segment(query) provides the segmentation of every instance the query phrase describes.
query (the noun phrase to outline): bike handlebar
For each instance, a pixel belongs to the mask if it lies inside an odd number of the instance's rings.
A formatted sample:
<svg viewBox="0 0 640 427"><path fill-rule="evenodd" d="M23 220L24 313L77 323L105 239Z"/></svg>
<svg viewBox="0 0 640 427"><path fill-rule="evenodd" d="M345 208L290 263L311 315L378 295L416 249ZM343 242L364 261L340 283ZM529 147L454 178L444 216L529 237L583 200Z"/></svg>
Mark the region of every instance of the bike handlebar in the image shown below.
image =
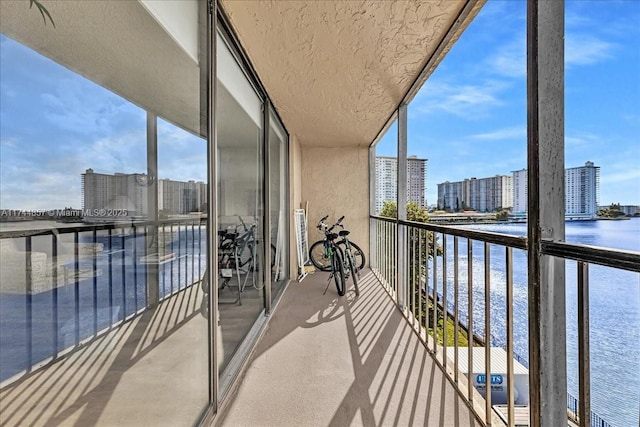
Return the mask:
<svg viewBox="0 0 640 427"><path fill-rule="evenodd" d="M346 218L345 217L344 215L339 218L337 222L330 227L325 223L326 219L328 219L329 215L325 215L322 219L320 219L316 228L323 231L327 233L331 232L336 226L341 226L344 230L344 225L342 225L342 221Z"/></svg>

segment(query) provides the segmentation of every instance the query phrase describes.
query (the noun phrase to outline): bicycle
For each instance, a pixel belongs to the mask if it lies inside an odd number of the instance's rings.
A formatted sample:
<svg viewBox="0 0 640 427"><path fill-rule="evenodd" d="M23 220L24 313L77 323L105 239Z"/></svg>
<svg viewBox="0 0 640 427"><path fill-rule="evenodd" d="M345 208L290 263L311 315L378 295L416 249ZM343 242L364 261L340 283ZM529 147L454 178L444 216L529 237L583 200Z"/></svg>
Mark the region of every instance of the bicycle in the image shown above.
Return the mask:
<svg viewBox="0 0 640 427"><path fill-rule="evenodd" d="M345 267L350 270L352 279L354 284L354 289L356 296L360 295L358 284L358 281L360 277L360 268L358 267L352 246L356 247L349 239L348 237L350 233L342 223L345 217L341 216L334 226L339 226L343 229L338 233L342 240L338 244L338 248L344 251L344 259ZM362 253L360 260L362 261L364 256ZM362 252L358 248L357 252ZM341 245L345 246L343 250Z"/></svg>
<svg viewBox="0 0 640 427"><path fill-rule="evenodd" d="M330 261L325 255L323 244L324 240L319 240L311 245L309 252L311 262L318 270L325 271L330 271L331 268ZM361 248L355 243L347 238L348 234L343 234L339 236L343 239L336 243L343 253L346 252L347 243L351 250L358 272L364 268L366 261L365 255ZM341 223L344 219L344 215L334 226L340 226L344 228ZM326 216L323 220L327 218Z"/></svg>
<svg viewBox="0 0 640 427"><path fill-rule="evenodd" d="M330 271L330 275L324 292L325 294L332 278L334 280L338 293L341 297L345 294L346 288L346 282L342 252L338 247L335 241L340 235L332 232L335 225L330 227L323 222L328 218L328 215L321 219L316 227L316 228L325 233L325 238L318 242L322 244L323 256L329 265L328 269L324 271Z"/></svg>

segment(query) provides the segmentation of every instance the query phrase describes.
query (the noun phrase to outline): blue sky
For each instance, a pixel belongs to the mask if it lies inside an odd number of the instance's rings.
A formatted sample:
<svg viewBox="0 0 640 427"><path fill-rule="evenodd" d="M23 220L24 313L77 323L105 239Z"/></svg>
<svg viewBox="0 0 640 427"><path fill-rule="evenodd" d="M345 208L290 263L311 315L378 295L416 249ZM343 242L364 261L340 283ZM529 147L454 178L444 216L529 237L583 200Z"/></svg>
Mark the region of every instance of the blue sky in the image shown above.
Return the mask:
<svg viewBox="0 0 640 427"><path fill-rule="evenodd" d="M81 174L89 167L98 173L146 173L146 112L126 100L4 36L0 35L0 209L50 209L66 207L81 208ZM206 181L206 146L205 141L160 119L158 125L158 177L184 181Z"/></svg>
<svg viewBox="0 0 640 427"><path fill-rule="evenodd" d="M142 109L7 38L0 35L0 209L44 209L68 206L81 207L81 175L88 167L103 173L140 173L146 171L146 117ZM525 1L489 1L409 107L409 153L429 159L428 199L431 204L436 200L437 183L504 174L526 167ZM566 167L582 166L588 160L601 167L601 203L640 204L640 1L610 1L568 1L566 5ZM203 141L165 122L159 124L159 177L177 180L206 180L205 145ZM378 145L378 154L395 155L395 135L387 135Z"/></svg>
<svg viewBox="0 0 640 427"><path fill-rule="evenodd" d="M429 159L427 182L429 204L436 203L437 183L506 174L526 167L526 1L489 1L408 107L408 154ZM601 203L640 204L640 1L567 1L565 11L565 167L583 166L588 160L601 167ZM376 150L379 155L396 155L396 131L394 126L379 143Z"/></svg>

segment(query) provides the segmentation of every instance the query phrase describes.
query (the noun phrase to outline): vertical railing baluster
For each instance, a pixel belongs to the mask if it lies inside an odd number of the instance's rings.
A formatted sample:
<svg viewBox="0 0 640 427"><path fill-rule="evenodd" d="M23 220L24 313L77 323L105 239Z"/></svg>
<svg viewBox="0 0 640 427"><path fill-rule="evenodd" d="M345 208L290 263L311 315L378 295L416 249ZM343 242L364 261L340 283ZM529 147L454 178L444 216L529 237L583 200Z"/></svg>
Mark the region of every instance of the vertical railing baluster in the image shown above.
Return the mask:
<svg viewBox="0 0 640 427"><path fill-rule="evenodd" d="M32 260L32 236L25 236L25 280L26 318L26 368L29 373L32 369L33 363L33 350L32 346L33 328L33 305Z"/></svg>
<svg viewBox="0 0 640 427"><path fill-rule="evenodd" d="M398 279L398 270L400 266L399 257L399 250L398 246L399 242L399 233L401 230L398 224L394 222L393 227L394 232L393 235L394 242L393 249L394 247L393 268L393 280L394 284L393 288L396 294L396 302L398 302L400 298L399 286Z"/></svg>
<svg viewBox="0 0 640 427"><path fill-rule="evenodd" d="M467 314L468 355L468 400L473 403L473 345L474 341L473 322L473 253L472 240L468 238L467 241L467 279L468 291Z"/></svg>
<svg viewBox="0 0 640 427"><path fill-rule="evenodd" d="M78 345L80 341L80 299L79 290L80 292L79 284L80 280L79 259L79 232L75 230L74 235L74 280L74 308L75 330L75 344Z"/></svg>
<svg viewBox="0 0 640 427"><path fill-rule="evenodd" d="M125 262L125 250L124 252L125 244L125 230L121 228L121 249L122 247L121 256L121 263L120 267L121 275L122 304L123 308L122 318L123 322L127 317L126 279Z"/></svg>
<svg viewBox="0 0 640 427"><path fill-rule="evenodd" d="M417 317L419 328L419 335L422 339L423 324L422 311L422 287L423 279L422 281L423 271L423 259L422 255L424 246L423 245L423 234L424 234L422 229L418 229L417 248L418 246L418 275L415 292L417 296Z"/></svg>
<svg viewBox="0 0 640 427"><path fill-rule="evenodd" d="M145 262L143 271L144 273L144 281L143 281L145 288L145 307L149 306L150 302L149 301L149 293L146 288L147 284L149 280L149 264ZM144 239L143 240L144 244L143 249L143 257L149 255L149 249L147 245L148 236L149 234L147 225L143 225L143 235Z"/></svg>
<svg viewBox="0 0 640 427"><path fill-rule="evenodd" d="M448 336L447 332L448 322L447 290L447 235L444 233L442 233L443 244L442 245L442 274L443 278L442 282L443 288L442 296L442 300L443 330L443 366L446 374L447 362L447 342Z"/></svg>
<svg viewBox="0 0 640 427"><path fill-rule="evenodd" d="M51 235L52 245L52 296L53 312L52 312L53 352L54 358L58 356L59 338L58 320L59 318L59 304L58 299L59 295L58 282L58 251L56 234L52 233Z"/></svg>
<svg viewBox="0 0 640 427"><path fill-rule="evenodd" d="M180 224L177 225L178 229L178 255L175 259L177 263L178 274L178 278L177 283L179 288L182 281L182 274L181 276L182 270L181 266L182 244L181 228Z"/></svg>
<svg viewBox="0 0 640 427"><path fill-rule="evenodd" d="M515 425L515 411L514 407L515 403L514 364L514 324L513 301L513 251L511 247L506 247L506 337L507 363L507 385L508 425L511 426Z"/></svg>
<svg viewBox="0 0 640 427"><path fill-rule="evenodd" d="M432 300L433 313L432 317L433 351L435 355L437 349L437 313L438 309L437 302L437 235L435 232L431 232L430 237L432 237L433 263L433 279L432 283L433 287Z"/></svg>
<svg viewBox="0 0 640 427"><path fill-rule="evenodd" d="M170 250L173 255L174 252L174 245L173 228L174 224L172 222L170 225ZM170 268L169 266L171 281L170 287L172 293L173 292L174 264L174 262L170 262Z"/></svg>
<svg viewBox="0 0 640 427"><path fill-rule="evenodd" d="M385 289L386 287L388 291L388 284L386 274L386 265L389 256L389 252L385 252L387 249L387 240L386 227L386 223L380 224L382 243L379 251L381 262L380 269L380 273L384 281Z"/></svg>
<svg viewBox="0 0 640 427"><path fill-rule="evenodd" d="M491 344L490 299L490 244L486 242L484 244L484 278L485 308L484 312L485 324L485 405L485 419L487 427L491 425L491 415L492 411L491 402L491 385L492 381L491 370Z"/></svg>
<svg viewBox="0 0 640 427"><path fill-rule="evenodd" d="M113 237L112 228L109 228L108 231L109 250L108 257L108 293L109 315L109 323L108 327L113 326L113 271L112 267L113 259Z"/></svg>
<svg viewBox="0 0 640 427"><path fill-rule="evenodd" d="M194 283L195 281L195 227L195 223L193 222L192 221L191 226L192 244L191 265L191 281L188 282L189 285ZM269 248L268 244L265 244L265 247ZM268 270L270 269L265 269Z"/></svg>
<svg viewBox="0 0 640 427"><path fill-rule="evenodd" d="M137 229L135 224L132 224L132 231L133 235L132 239L133 243L133 249L132 258L133 266L134 288L134 313L138 311L138 287L137 266L138 262L137 255L137 247L138 243L137 238Z"/></svg>
<svg viewBox="0 0 640 427"><path fill-rule="evenodd" d="M579 386L578 409L578 414L580 422L585 425L583 421L588 419L591 412L590 371L589 312L589 264L581 261L577 263L578 287L578 344L579 366Z"/></svg>
<svg viewBox="0 0 640 427"><path fill-rule="evenodd" d="M92 262L92 288L93 296L92 294L93 316L93 331L94 337L98 332L98 297L97 284L98 280L97 261L97 252L94 252ZM92 238L94 249L97 241L97 230L94 226L92 234ZM109 251L111 250L109 247Z"/></svg>
<svg viewBox="0 0 640 427"><path fill-rule="evenodd" d="M385 289L387 286L386 281L385 270L386 258L384 254L387 244L386 240L385 225L384 223L380 223L379 228L381 241L378 250L379 258L379 262L378 267L380 275L384 279L384 283Z"/></svg>
<svg viewBox="0 0 640 427"><path fill-rule="evenodd" d="M163 225L158 225L157 231L158 235L158 245L157 250L158 258L157 262L158 276L158 280L160 280L160 271L162 271L162 277L161 281L162 283L161 296L160 301L166 298L173 293L173 277L170 278L170 282L168 286L169 289L167 293L167 265L163 263L163 257L160 256L161 252L165 255L168 255L164 252L166 248L166 224L161 224ZM169 265L173 265L173 260L171 260ZM160 240L162 235L162 241Z"/></svg>
<svg viewBox="0 0 640 427"><path fill-rule="evenodd" d="M411 274L409 278L409 284L410 282L408 300L410 301L409 306L411 325L415 327L416 322L415 313L415 294L416 282L415 284L416 276L416 260L417 260L415 235L416 231L415 227L410 227L409 230L410 236L409 241L411 245L411 262L410 266L411 270Z"/></svg>
<svg viewBox="0 0 640 427"><path fill-rule="evenodd" d="M458 373L459 369L459 275L458 271L459 265L459 258L458 254L459 246L458 236L454 236L453 244L454 242L454 382L458 385L459 377Z"/></svg>
<svg viewBox="0 0 640 427"><path fill-rule="evenodd" d="M389 252L387 267L387 279L389 284L389 288L392 293L394 297L394 302L398 303L397 302L397 295L394 290L394 285L392 277L392 267L394 260L395 253L395 249L392 232L392 225L389 223L387 224L388 232L389 249L388 254Z"/></svg>

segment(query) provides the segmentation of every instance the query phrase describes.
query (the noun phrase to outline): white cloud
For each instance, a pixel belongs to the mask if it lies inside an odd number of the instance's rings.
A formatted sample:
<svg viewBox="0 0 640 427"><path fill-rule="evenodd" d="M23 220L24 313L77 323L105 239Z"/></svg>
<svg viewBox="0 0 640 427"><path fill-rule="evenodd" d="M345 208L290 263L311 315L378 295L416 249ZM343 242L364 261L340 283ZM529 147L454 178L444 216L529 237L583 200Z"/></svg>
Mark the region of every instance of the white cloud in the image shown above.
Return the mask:
<svg viewBox="0 0 640 427"><path fill-rule="evenodd" d="M483 116L493 107L503 105L503 101L497 96L509 86L505 82L490 80L482 84L451 84L444 82L435 81L427 83L414 100L415 110L421 113L429 113L440 110L463 117L473 119Z"/></svg>
<svg viewBox="0 0 640 427"><path fill-rule="evenodd" d="M565 41L565 64L567 68L584 65L591 65L603 61L612 57L613 52L617 49L617 45L603 40L591 35L574 33L567 33Z"/></svg>
<svg viewBox="0 0 640 427"><path fill-rule="evenodd" d="M13 148L17 147L18 142L18 138L14 137L10 137L6 138L2 137L1 139L0 137L0 145L4 148Z"/></svg>
<svg viewBox="0 0 640 427"><path fill-rule="evenodd" d="M513 41L503 45L496 50L496 53L488 58L487 63L491 70L500 75L513 78L522 78L526 77L526 39L524 34L514 35Z"/></svg>
<svg viewBox="0 0 640 427"><path fill-rule="evenodd" d="M500 129L490 132L473 135L472 134L471 139L482 140L494 140L517 139L522 139L527 137L527 130L526 126L517 126L513 127L509 127Z"/></svg>
<svg viewBox="0 0 640 427"><path fill-rule="evenodd" d="M626 182L636 181L636 185L640 185L640 168L635 170L627 170L627 171L610 174L602 175L600 180L604 183L608 184Z"/></svg>
<svg viewBox="0 0 640 427"><path fill-rule="evenodd" d="M582 134L572 135L569 136L565 135L565 146L570 148L590 145L602 141L602 137L596 135L583 133Z"/></svg>

